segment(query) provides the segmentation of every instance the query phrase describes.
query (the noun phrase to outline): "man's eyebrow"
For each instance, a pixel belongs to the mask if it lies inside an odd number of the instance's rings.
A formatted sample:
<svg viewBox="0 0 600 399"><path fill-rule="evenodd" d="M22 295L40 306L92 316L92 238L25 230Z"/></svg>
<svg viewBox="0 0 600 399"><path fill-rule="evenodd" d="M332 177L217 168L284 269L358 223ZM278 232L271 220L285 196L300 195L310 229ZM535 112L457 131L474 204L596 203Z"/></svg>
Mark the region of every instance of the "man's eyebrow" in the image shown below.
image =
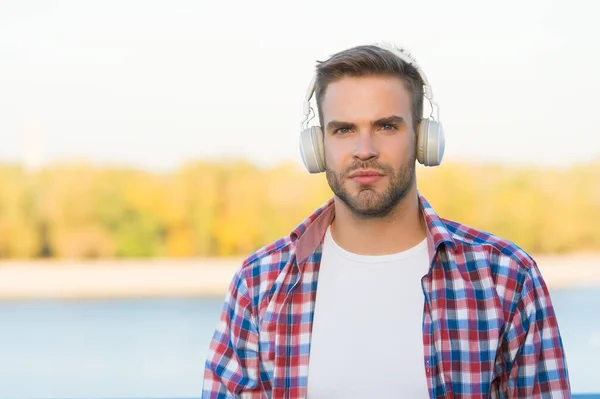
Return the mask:
<svg viewBox="0 0 600 399"><path fill-rule="evenodd" d="M340 128L351 128L355 126L353 123L340 121L332 120L327 125L326 129L329 130L334 130Z"/></svg>
<svg viewBox="0 0 600 399"><path fill-rule="evenodd" d="M396 115L393 115L376 120L371 123L374 126L379 126L387 124L401 124L405 123L404 118ZM329 131L334 130L341 128L351 128L355 127L355 123L332 120L327 125L325 129Z"/></svg>
<svg viewBox="0 0 600 399"><path fill-rule="evenodd" d="M400 124L405 123L405 122L404 118L396 115L391 115L391 116L379 119L371 123L374 125L381 126L381 125L390 124Z"/></svg>

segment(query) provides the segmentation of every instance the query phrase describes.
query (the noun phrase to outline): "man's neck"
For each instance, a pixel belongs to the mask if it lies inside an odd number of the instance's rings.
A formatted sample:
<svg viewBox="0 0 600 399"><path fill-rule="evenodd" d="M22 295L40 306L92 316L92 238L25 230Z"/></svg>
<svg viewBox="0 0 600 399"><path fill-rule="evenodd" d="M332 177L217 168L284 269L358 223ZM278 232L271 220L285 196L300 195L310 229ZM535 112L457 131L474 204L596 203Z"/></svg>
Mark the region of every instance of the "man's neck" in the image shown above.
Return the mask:
<svg viewBox="0 0 600 399"><path fill-rule="evenodd" d="M426 227L420 210L417 192L412 189L390 214L382 218L364 219L356 217L336 196L335 201L335 217L331 225L331 233L337 244L352 253L367 255L382 255L396 253L409 249L426 238Z"/></svg>

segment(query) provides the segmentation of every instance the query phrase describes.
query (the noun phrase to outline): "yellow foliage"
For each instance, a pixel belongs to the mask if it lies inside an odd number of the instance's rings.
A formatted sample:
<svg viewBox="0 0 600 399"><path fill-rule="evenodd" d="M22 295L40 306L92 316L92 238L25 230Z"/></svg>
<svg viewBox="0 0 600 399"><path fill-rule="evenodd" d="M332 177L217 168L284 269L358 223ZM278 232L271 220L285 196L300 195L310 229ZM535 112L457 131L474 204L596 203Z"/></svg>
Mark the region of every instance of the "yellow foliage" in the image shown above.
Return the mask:
<svg viewBox="0 0 600 399"><path fill-rule="evenodd" d="M57 230L54 235L55 239L52 243L56 256L60 258L81 259L108 258L112 258L116 256L116 246L112 237L101 226L95 225L87 225L74 228L64 229Z"/></svg>
<svg viewBox="0 0 600 399"><path fill-rule="evenodd" d="M78 258L102 257L203 256L242 256L285 235L332 195L324 174L310 175L297 165L284 164L268 169L261 169L245 161L202 162L184 164L175 172L164 175L143 170L100 167L82 164L49 166L35 174L29 174L16 165L0 165L0 258L32 258L42 256ZM563 169L508 167L502 165L446 162L440 168L417 168L418 186L442 217L455 220L509 239L530 252L554 253L572 251L600 251L600 162Z"/></svg>
<svg viewBox="0 0 600 399"><path fill-rule="evenodd" d="M194 253L193 233L187 228L183 227L175 227L170 229L166 239L166 255L169 257L187 257Z"/></svg>

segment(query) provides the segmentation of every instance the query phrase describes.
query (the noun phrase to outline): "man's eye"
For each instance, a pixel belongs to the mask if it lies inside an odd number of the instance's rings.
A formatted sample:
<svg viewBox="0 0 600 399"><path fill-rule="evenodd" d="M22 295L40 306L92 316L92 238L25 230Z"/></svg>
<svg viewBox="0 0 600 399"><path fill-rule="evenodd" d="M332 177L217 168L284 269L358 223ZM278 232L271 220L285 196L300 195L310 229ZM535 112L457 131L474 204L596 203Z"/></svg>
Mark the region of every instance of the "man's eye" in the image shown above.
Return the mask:
<svg viewBox="0 0 600 399"><path fill-rule="evenodd" d="M396 126L391 124L384 124L383 127L384 130L395 130L396 128Z"/></svg>
<svg viewBox="0 0 600 399"><path fill-rule="evenodd" d="M349 129L347 128L339 128L335 130L335 133L338 134L344 134L349 132Z"/></svg>

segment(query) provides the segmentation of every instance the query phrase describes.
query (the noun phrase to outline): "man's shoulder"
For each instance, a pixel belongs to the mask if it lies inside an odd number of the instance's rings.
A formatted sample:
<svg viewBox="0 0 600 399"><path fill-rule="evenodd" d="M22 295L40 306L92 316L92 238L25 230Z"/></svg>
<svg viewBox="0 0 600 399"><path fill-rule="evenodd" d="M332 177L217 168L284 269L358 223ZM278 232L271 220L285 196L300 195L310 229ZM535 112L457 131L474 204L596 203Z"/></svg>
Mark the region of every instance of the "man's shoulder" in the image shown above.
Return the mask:
<svg viewBox="0 0 600 399"><path fill-rule="evenodd" d="M506 319L510 318L517 310L517 305L533 287L544 287L545 283L535 261L531 255L514 242L508 239L484 230L446 219L440 219L446 228L453 242L452 254L454 260L451 264L459 270L458 274L468 281L471 288L479 291L482 297L494 292L499 300ZM489 288L494 288L490 291L485 291Z"/></svg>
<svg viewBox="0 0 600 399"><path fill-rule="evenodd" d="M293 242L290 236L283 236L257 249L253 252L243 259L240 271L247 277L255 277L265 273L270 273L277 270L281 271L294 253L293 246Z"/></svg>
<svg viewBox="0 0 600 399"><path fill-rule="evenodd" d="M468 225L460 221L443 217L437 214L433 207L424 196L420 194L420 199L428 227L436 243L444 242L450 244L456 256L461 259L464 264L470 265L477 264L484 265L487 261L488 265L515 268L525 271L535 266L535 262L530 254L528 253L516 243L507 238L485 230Z"/></svg>
<svg viewBox="0 0 600 399"><path fill-rule="evenodd" d="M259 248L249 255L242 259L240 264L235 271L229 289L228 296L228 300L234 300L233 297L244 296L252 308L258 308L260 303L266 298L272 295L273 291L281 280L281 275L288 264L293 253L292 242L288 237L281 237Z"/></svg>
<svg viewBox="0 0 600 399"><path fill-rule="evenodd" d="M457 221L444 218L440 218L451 237L458 251L468 257L479 259L483 257L493 263L493 266L502 266L522 269L525 271L537 265L531 254L519 246L518 243L489 231L474 227Z"/></svg>

